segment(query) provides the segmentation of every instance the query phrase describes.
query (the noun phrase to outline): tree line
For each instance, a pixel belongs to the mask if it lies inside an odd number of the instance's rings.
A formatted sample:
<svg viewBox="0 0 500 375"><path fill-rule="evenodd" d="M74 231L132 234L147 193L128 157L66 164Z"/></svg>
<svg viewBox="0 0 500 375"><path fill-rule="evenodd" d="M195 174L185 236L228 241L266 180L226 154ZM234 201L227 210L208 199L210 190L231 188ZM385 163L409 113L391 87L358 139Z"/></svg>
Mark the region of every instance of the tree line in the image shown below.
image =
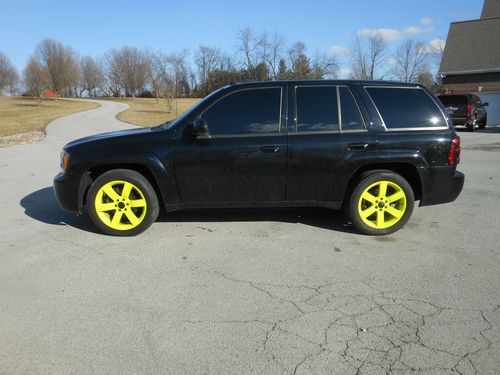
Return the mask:
<svg viewBox="0 0 500 375"><path fill-rule="evenodd" d="M0 94L8 92L13 95L23 93L40 98L43 91L49 89L62 96L75 97L87 96L138 97L150 97L168 99L183 97L202 97L214 90L230 83L263 80L314 79L337 78L342 65L339 56L334 53L309 52L306 45L302 42L288 43L285 37L278 32L270 33L264 31L260 34L249 28L237 30L236 37L237 47L231 55L217 47L201 45L191 53L187 50L169 53L161 51L153 52L129 46L109 50L103 57L81 56L71 48L55 40L45 39L38 44L20 75L5 54L0 52ZM431 66L440 60L442 52L426 43L412 39L404 40L392 55L386 42L380 35L374 34L367 37L357 37L348 51L347 58L350 78L367 80L380 79L394 79L407 82L419 82L431 87L438 84L431 72ZM391 66L387 68L388 60Z"/></svg>

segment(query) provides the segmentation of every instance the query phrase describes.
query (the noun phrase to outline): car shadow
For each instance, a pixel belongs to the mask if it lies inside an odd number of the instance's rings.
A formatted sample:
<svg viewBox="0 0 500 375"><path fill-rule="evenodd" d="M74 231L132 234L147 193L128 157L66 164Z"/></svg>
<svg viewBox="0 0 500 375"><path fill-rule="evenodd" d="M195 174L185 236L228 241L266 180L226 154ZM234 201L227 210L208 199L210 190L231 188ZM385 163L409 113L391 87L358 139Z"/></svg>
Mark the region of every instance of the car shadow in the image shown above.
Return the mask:
<svg viewBox="0 0 500 375"><path fill-rule="evenodd" d="M38 221L52 225L68 225L88 232L99 233L90 220L87 215L79 215L62 210L59 206L54 195L53 187L47 187L29 194L21 199L20 204L24 209L26 215Z"/></svg>
<svg viewBox="0 0 500 375"><path fill-rule="evenodd" d="M172 212L161 212L157 220L159 222L169 222L173 223L186 222L273 222L279 222L297 224L301 224L334 231L349 233L355 233L354 227L350 224L342 211L333 210L321 208L302 208L258 209L252 208L250 209L221 209L199 210L192 210Z"/></svg>
<svg viewBox="0 0 500 375"><path fill-rule="evenodd" d="M167 213L162 210L156 222L174 223L185 222L244 222L259 221L296 223L339 232L355 233L355 229L348 221L342 211L338 211L319 208L293 208L288 209L248 209L196 210L172 212ZM62 210L57 203L52 187L47 187L29 194L21 199L20 204L24 209L26 215L38 221L52 225L69 225L84 231L95 233L100 233L91 222L87 214L79 215Z"/></svg>

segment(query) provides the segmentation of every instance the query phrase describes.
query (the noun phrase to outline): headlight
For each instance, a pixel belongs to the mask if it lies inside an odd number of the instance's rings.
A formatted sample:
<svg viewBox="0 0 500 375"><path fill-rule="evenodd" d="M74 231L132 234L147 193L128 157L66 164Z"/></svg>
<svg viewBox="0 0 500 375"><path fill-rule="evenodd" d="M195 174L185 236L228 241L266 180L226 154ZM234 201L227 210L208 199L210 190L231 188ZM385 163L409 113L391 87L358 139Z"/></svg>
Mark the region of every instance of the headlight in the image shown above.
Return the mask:
<svg viewBox="0 0 500 375"><path fill-rule="evenodd" d="M69 161L69 157L70 157L69 153L64 150L61 153L61 167L63 171L66 171L66 169L68 165Z"/></svg>

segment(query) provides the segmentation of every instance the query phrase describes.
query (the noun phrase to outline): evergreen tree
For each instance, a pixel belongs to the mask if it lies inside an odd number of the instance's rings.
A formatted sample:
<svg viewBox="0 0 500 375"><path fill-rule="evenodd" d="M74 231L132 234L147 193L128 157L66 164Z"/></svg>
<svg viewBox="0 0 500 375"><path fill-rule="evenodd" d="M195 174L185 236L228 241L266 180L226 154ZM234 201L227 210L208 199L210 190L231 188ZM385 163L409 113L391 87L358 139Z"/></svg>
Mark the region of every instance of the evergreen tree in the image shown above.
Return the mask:
<svg viewBox="0 0 500 375"><path fill-rule="evenodd" d="M286 61L284 59L280 59L279 61L279 65L277 78L280 80L286 80L292 78L290 77L290 73L288 70L286 65Z"/></svg>
<svg viewBox="0 0 500 375"><path fill-rule="evenodd" d="M293 78L298 79L307 79L311 78L312 74L312 70L310 66L310 62L308 57L304 54L300 54L295 62L293 69Z"/></svg>

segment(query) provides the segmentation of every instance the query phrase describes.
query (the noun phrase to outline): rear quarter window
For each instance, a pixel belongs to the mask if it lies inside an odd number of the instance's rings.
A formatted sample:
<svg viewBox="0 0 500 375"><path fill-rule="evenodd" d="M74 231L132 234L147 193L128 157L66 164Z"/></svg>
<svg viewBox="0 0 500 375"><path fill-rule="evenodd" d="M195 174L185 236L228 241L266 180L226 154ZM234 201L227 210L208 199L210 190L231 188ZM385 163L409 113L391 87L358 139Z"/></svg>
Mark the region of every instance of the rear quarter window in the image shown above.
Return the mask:
<svg viewBox="0 0 500 375"><path fill-rule="evenodd" d="M387 129L407 129L424 128L447 127L447 124L438 106L430 96L422 88L380 87L367 87L365 88L378 110Z"/></svg>

